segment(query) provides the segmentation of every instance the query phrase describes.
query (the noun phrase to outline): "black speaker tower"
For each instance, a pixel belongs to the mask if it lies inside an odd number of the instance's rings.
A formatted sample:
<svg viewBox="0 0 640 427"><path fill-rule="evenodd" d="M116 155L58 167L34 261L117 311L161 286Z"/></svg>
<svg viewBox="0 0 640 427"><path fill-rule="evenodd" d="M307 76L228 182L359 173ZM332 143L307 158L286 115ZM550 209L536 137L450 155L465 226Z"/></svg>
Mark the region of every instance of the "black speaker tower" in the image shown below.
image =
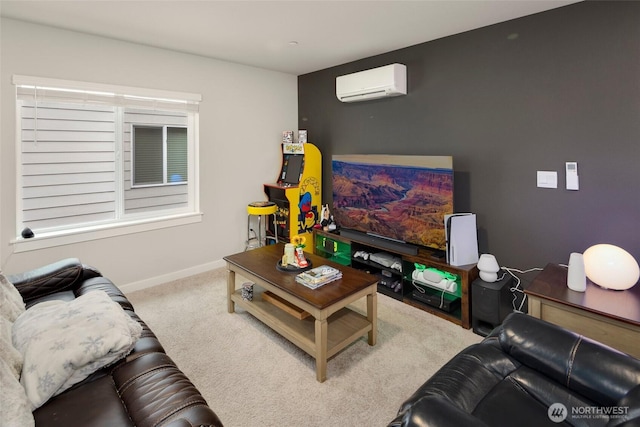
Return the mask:
<svg viewBox="0 0 640 427"><path fill-rule="evenodd" d="M471 287L472 301L472 326L474 333L482 336L486 336L496 327L501 324L505 317L514 310L512 303L513 296L510 290L512 283L512 277L507 274L503 279L495 282L486 282L479 278L474 281Z"/></svg>

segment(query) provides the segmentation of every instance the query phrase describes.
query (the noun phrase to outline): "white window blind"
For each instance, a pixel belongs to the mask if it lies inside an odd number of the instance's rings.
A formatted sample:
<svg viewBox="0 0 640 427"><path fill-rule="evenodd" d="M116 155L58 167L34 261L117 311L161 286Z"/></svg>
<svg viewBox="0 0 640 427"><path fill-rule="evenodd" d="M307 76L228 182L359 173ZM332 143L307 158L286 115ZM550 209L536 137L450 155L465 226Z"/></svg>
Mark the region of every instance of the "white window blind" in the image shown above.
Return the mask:
<svg viewBox="0 0 640 427"><path fill-rule="evenodd" d="M33 229L45 229L83 223L115 219L116 195L116 168L115 164L116 120L115 107L93 105L73 109L69 104L48 102L23 101L21 105L21 139L22 221Z"/></svg>
<svg viewBox="0 0 640 427"><path fill-rule="evenodd" d="M75 229L100 224L130 220L131 216L150 217L194 211L197 207L195 149L197 142L197 115L199 95L136 88L18 76L14 76L20 125L18 131L19 154L18 177L21 206L18 210L18 231L28 226L36 233ZM132 128L136 133L135 157L132 146ZM135 188L134 182L154 186L149 188Z"/></svg>

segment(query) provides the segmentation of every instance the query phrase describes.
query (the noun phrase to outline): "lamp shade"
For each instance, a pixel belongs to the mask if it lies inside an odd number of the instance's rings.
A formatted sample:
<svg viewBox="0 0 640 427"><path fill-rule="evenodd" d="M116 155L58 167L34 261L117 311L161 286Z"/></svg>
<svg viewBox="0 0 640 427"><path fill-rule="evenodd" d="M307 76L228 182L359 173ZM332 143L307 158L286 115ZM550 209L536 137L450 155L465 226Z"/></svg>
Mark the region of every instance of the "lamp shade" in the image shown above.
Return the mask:
<svg viewBox="0 0 640 427"><path fill-rule="evenodd" d="M482 280L486 282L493 282L497 281L497 274L500 269L499 265L494 255L488 254L482 254L479 259L477 266L479 271L479 275Z"/></svg>
<svg viewBox="0 0 640 427"><path fill-rule="evenodd" d="M633 256L623 249L614 245L608 244L597 244L589 248L583 253L583 257L586 275L591 281L600 286L607 289L624 290L633 287L638 281L640 277L640 268Z"/></svg>

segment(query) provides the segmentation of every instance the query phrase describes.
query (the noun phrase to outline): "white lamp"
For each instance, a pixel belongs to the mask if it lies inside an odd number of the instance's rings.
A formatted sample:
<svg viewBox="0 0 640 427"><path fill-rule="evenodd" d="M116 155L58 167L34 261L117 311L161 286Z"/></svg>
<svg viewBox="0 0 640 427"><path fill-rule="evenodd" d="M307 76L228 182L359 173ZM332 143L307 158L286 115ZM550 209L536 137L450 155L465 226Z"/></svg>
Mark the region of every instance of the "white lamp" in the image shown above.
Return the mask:
<svg viewBox="0 0 640 427"><path fill-rule="evenodd" d="M597 244L587 249L583 254L584 263L586 276L594 283L604 288L618 290L625 290L634 286L638 281L640 277L640 268L637 262L633 256L622 248L609 244Z"/></svg>
<svg viewBox="0 0 640 427"><path fill-rule="evenodd" d="M568 266L567 285L569 289L579 292L586 292L586 280L584 260L583 254L577 253L570 253L570 257Z"/></svg>
<svg viewBox="0 0 640 427"><path fill-rule="evenodd" d="M494 255L488 254L482 254L479 259L477 266L479 270L479 275L482 280L486 282L493 282L497 281L498 277L497 273L499 272L500 268Z"/></svg>

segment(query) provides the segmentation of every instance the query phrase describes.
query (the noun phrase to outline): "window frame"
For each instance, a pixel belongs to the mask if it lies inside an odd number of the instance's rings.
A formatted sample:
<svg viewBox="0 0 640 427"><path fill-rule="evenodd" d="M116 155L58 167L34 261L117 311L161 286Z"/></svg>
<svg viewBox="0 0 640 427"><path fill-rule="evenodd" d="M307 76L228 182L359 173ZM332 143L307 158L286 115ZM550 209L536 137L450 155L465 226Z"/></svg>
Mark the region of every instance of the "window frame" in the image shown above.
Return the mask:
<svg viewBox="0 0 640 427"><path fill-rule="evenodd" d="M202 220L199 199L199 120L198 104L201 100L201 95L197 94L74 81L13 75L16 105L16 127L15 136L16 158L16 237L11 240L15 253L99 239L196 223ZM34 237L25 239L21 236L23 212L22 134L22 116L18 88L30 86L48 88L58 88L69 91L86 92L90 98L94 92L97 97L115 95L113 104L121 115L118 120L115 151L116 163L116 176L115 189L117 196L115 212L116 218L112 221L76 225L37 233ZM157 110L186 111L187 126L168 125L171 127L187 127L187 182L169 183L165 185L186 185L188 189L186 207L142 213L124 213L124 172L122 156L124 109L129 107L141 109L149 108L152 103ZM172 109L178 102L182 106L186 105L185 109Z"/></svg>

